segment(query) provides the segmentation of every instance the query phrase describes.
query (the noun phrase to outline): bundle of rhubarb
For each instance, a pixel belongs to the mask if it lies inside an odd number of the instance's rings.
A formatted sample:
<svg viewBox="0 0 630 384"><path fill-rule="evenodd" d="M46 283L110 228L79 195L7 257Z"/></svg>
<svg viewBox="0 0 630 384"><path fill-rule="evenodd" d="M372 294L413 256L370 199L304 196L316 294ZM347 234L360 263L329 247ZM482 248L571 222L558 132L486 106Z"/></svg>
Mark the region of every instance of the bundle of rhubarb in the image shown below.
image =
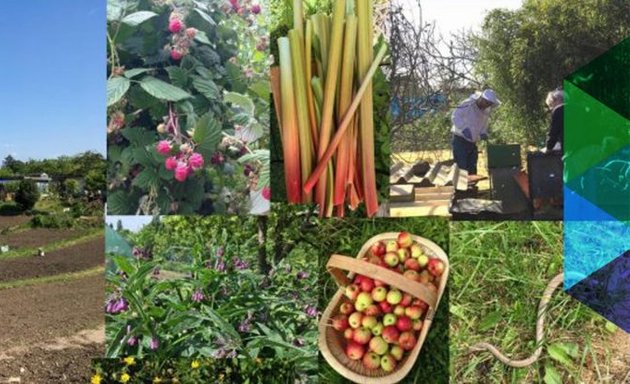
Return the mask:
<svg viewBox="0 0 630 384"><path fill-rule="evenodd" d="M279 62L279 82L275 80L274 99L282 139L288 203L318 203L320 216L344 216L346 206L354 210L365 200L367 216L373 216L378 209L374 155L374 142L372 80L387 50L385 43L374 56L373 7L371 0L335 0L332 16L318 13L304 20L301 0L294 0L294 28L289 31L287 37L278 38Z"/></svg>

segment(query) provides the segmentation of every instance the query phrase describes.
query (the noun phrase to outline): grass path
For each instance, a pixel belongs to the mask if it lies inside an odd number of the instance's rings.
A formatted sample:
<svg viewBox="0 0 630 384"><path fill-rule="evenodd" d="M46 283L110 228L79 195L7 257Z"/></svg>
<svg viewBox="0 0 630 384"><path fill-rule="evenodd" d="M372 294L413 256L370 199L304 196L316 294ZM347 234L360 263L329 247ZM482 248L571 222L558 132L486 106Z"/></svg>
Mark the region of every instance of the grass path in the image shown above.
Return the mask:
<svg viewBox="0 0 630 384"><path fill-rule="evenodd" d="M91 231L78 237L56 241L48 244L42 247L45 253L65 248L90 241L103 236L103 230L99 228ZM24 248L9 252L0 255L0 260L13 259L23 257L30 257L38 253L38 248Z"/></svg>
<svg viewBox="0 0 630 384"><path fill-rule="evenodd" d="M0 284L0 291L7 289L15 288L61 282L66 282L81 279L87 277L95 276L104 274L104 266L99 266L97 267L77 272L67 273L37 278L17 280L1 283Z"/></svg>

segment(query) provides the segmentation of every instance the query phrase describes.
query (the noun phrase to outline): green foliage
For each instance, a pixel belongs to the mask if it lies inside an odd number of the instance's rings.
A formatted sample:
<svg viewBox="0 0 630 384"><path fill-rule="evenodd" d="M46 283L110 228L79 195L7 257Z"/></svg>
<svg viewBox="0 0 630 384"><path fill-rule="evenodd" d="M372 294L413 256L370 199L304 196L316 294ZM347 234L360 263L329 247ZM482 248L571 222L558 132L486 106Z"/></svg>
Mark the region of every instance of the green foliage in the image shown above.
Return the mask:
<svg viewBox="0 0 630 384"><path fill-rule="evenodd" d="M264 158L245 171L246 164L238 161L243 153L265 146L265 135L268 131L264 116L268 113L268 93L260 90L266 79L266 46L259 41L265 33L264 17L249 12L235 13L221 0L152 2L108 0L108 117L108 212L114 214L178 214L245 213L251 208L250 191L257 191L265 187L255 181L265 166ZM183 143L202 156L205 164L200 169L192 169L184 181L178 181L173 171L165 168L165 157L157 153L156 144L162 140L169 140L174 148L168 156L179 156L178 161L185 161ZM174 34L168 31L169 18L177 13L185 26L196 30L194 38L185 33ZM237 94L257 108L244 115L225 95ZM172 50L180 50L184 56L179 61L170 57ZM245 135L255 130L257 135Z"/></svg>
<svg viewBox="0 0 630 384"><path fill-rule="evenodd" d="M548 127L544 101L547 92L562 86L562 79L628 36L630 29L630 11L626 0L592 0L577 2L557 0L527 0L520 9L513 11L502 9L493 10L486 16L482 34L473 40L479 51L479 59L475 68L497 92L504 103L499 110L501 123L493 129L493 133L514 132L505 135L504 140L520 138L530 144L540 144Z"/></svg>
<svg viewBox="0 0 630 384"><path fill-rule="evenodd" d="M40 195L35 182L26 180L22 180L18 185L18 189L15 196L15 202L20 205L21 208L26 211L32 209L37 201L39 200Z"/></svg>
<svg viewBox="0 0 630 384"><path fill-rule="evenodd" d="M71 215L67 214L63 214L45 215L40 214L32 217L30 221L30 226L34 228L51 228L53 229L70 228L74 227L76 221Z"/></svg>

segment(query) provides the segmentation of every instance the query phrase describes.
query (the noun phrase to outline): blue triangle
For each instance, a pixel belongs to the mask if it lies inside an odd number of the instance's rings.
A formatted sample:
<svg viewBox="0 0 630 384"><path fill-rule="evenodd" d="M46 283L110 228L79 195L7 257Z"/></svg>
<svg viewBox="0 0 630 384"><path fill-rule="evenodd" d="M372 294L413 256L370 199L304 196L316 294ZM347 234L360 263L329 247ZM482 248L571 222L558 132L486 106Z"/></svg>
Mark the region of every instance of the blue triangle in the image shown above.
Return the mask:
<svg viewBox="0 0 630 384"><path fill-rule="evenodd" d="M627 250L612 261L586 278L582 280L566 292L624 330L626 332L630 333L630 250Z"/></svg>
<svg viewBox="0 0 630 384"><path fill-rule="evenodd" d="M564 289L567 290L585 278L609 263L619 255L630 249L630 226L618 221L565 221L564 226Z"/></svg>
<svg viewBox="0 0 630 384"><path fill-rule="evenodd" d="M618 220L589 201L585 199L566 185L564 186L564 221L615 221Z"/></svg>

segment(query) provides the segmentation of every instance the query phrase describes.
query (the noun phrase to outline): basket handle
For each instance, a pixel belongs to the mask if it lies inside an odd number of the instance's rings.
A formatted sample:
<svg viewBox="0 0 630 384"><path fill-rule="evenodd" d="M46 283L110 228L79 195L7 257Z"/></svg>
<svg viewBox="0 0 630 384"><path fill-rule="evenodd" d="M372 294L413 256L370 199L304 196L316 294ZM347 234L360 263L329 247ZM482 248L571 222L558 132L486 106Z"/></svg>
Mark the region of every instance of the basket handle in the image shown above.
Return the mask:
<svg viewBox="0 0 630 384"><path fill-rule="evenodd" d="M385 283L424 301L432 308L436 308L437 295L422 284L407 278L402 275L377 265L351 257L333 254L328 261L326 267L328 271L336 281L339 286L344 287L351 284L351 280L347 276L344 271L348 271L363 275L373 279L382 281Z"/></svg>

